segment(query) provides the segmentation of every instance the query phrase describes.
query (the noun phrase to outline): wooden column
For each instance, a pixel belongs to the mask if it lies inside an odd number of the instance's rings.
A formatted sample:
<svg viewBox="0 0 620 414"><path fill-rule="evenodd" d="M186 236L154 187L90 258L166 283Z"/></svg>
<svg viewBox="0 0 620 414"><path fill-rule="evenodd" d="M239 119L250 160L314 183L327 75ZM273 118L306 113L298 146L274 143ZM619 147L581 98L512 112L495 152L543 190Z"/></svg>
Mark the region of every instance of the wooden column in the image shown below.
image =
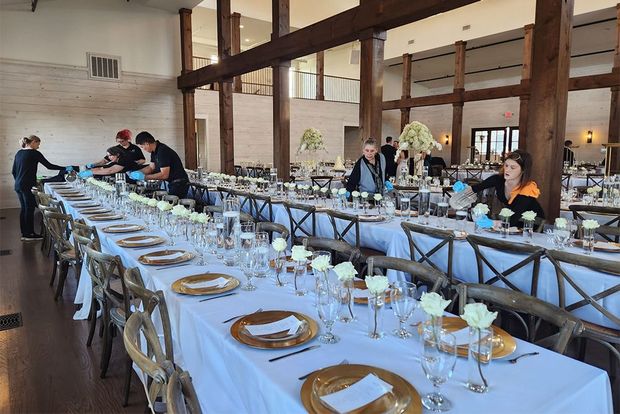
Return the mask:
<svg viewBox="0 0 620 414"><path fill-rule="evenodd" d="M412 55L407 53L402 55L403 61L402 86L402 90L401 99L411 98L411 77ZM410 121L410 108L401 108L400 125L400 131L402 132L404 128Z"/></svg>
<svg viewBox="0 0 620 414"><path fill-rule="evenodd" d="M451 164L458 164L461 162L462 132L463 106L465 64L466 42L462 41L457 41L455 44L455 58L454 87L453 91L455 95L459 97L458 102L453 103L452 130Z"/></svg>
<svg viewBox="0 0 620 414"><path fill-rule="evenodd" d="M574 0L537 0L536 5L535 28L533 39L532 71L528 117L528 127L529 134L536 137L528 142L528 151L533 157L533 172L532 177L538 184L541 190L539 201L546 214L546 219L551 221L559 216L560 209L561 177L563 165L563 145L565 134L567 106L572 24Z"/></svg>
<svg viewBox="0 0 620 414"><path fill-rule="evenodd" d="M325 100L324 91L324 51L316 52L316 100Z"/></svg>
<svg viewBox="0 0 620 414"><path fill-rule="evenodd" d="M185 167L189 169L196 169L197 165L197 149L195 123L194 89L182 89L183 99L183 115L184 139ZM180 21L180 29L182 74L190 73L193 69L192 32L191 9L179 9Z"/></svg>
<svg viewBox="0 0 620 414"><path fill-rule="evenodd" d="M273 166L278 169L278 176L287 182L290 178L290 108L289 85L289 76L290 60L283 60L272 66L273 76ZM272 0L272 32L271 39L273 40L290 33L289 0Z"/></svg>
<svg viewBox="0 0 620 414"><path fill-rule="evenodd" d="M380 143L382 139L382 106L383 84L384 50L384 44L386 37L386 31L371 29L360 35L361 47L360 72L360 97L359 112L360 140L364 140L370 138L374 138Z"/></svg>
<svg viewBox="0 0 620 414"><path fill-rule="evenodd" d="M527 127L529 98L529 91L531 75L532 51L532 46L534 25L530 24L524 27L524 43L522 57L522 65L521 79L522 93L520 97L519 124L519 148L525 150L527 149Z"/></svg>
<svg viewBox="0 0 620 414"><path fill-rule="evenodd" d="M241 51L240 19L241 15L237 12L231 13L231 55L238 55ZM242 81L241 76L235 76L233 79L233 91L237 93L242 93Z"/></svg>
<svg viewBox="0 0 620 414"><path fill-rule="evenodd" d="M234 174L234 139L233 116L233 91L231 78L227 78L219 82L219 109L220 131L220 151L221 171L227 174ZM231 13L230 0L217 0L217 24L218 46L218 63L223 63L231 55Z"/></svg>
<svg viewBox="0 0 620 414"><path fill-rule="evenodd" d="M609 122L608 143L620 143L620 86L614 86L611 90L610 118ZM620 4L617 4L616 8L617 12L616 29L616 40L614 60L612 71L617 77L617 79L620 78ZM620 171L620 155L618 149L615 150L615 157L611 166L612 171Z"/></svg>

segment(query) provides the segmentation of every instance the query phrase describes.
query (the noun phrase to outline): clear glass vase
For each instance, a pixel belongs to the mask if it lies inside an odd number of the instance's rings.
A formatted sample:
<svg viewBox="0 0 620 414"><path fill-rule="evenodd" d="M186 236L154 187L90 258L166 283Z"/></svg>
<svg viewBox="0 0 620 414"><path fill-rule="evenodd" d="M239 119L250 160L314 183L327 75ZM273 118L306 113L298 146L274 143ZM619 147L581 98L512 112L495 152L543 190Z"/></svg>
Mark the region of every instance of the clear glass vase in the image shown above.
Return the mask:
<svg viewBox="0 0 620 414"><path fill-rule="evenodd" d="M482 329L470 327L469 332L468 372L468 376L467 387L472 391L479 393L487 392L489 387L487 374L489 370L489 366L492 358L493 344L493 332L492 327Z"/></svg>
<svg viewBox="0 0 620 414"><path fill-rule="evenodd" d="M338 320L344 323L348 323L356 320L354 309L354 284L353 279L341 281L340 297L341 301L341 306Z"/></svg>
<svg viewBox="0 0 620 414"><path fill-rule="evenodd" d="M534 221L532 220L523 220L523 236L524 242L530 244L532 243L534 226Z"/></svg>
<svg viewBox="0 0 620 414"><path fill-rule="evenodd" d="M370 294L368 300L368 309L369 313L368 318L368 334L370 338L375 339L379 339L384 336L383 327L383 312L385 304L385 292L378 295Z"/></svg>
<svg viewBox="0 0 620 414"><path fill-rule="evenodd" d="M586 255L590 255L593 253L594 247L594 239L595 231L594 229L590 229L583 227L582 244L584 252Z"/></svg>
<svg viewBox="0 0 620 414"><path fill-rule="evenodd" d="M294 273L293 277L294 291L295 295L300 296L304 296L308 293L307 282L308 277L307 274L307 260L301 261L296 261L294 267Z"/></svg>

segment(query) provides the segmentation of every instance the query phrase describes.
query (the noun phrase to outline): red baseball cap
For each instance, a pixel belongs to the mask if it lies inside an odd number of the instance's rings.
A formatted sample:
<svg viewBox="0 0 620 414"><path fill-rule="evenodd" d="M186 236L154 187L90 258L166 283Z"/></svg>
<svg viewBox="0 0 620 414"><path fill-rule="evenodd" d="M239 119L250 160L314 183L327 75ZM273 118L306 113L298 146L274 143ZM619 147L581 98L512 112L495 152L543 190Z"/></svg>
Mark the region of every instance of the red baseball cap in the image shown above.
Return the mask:
<svg viewBox="0 0 620 414"><path fill-rule="evenodd" d="M127 129L123 129L117 133L116 138L119 139L119 138L125 140L131 140L132 136L132 135L131 131Z"/></svg>

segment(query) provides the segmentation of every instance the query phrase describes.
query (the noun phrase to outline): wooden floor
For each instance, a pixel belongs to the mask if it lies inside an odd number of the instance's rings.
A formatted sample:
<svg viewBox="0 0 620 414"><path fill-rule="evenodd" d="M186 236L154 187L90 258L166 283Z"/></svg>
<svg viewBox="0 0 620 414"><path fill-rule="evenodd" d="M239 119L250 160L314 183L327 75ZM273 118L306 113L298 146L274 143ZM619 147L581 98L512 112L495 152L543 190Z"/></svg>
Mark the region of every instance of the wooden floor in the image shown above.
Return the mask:
<svg viewBox="0 0 620 414"><path fill-rule="evenodd" d="M85 346L88 325L86 321L73 321L72 316L75 311L73 301L77 284L76 278L70 273L64 293L64 297L56 303L53 298L53 291L49 284L52 261L40 252L40 242L20 242L19 219L19 210L0 210L0 250L11 250L10 255L0 256L0 315L22 312L23 326L12 330L0 331L0 413L44 413L61 412L84 413L145 413L146 401L142 385L134 374L129 406L121 407L124 372L122 339L119 335L115 340L110 366L106 379L99 378L99 364L102 340L96 335L91 348Z"/></svg>

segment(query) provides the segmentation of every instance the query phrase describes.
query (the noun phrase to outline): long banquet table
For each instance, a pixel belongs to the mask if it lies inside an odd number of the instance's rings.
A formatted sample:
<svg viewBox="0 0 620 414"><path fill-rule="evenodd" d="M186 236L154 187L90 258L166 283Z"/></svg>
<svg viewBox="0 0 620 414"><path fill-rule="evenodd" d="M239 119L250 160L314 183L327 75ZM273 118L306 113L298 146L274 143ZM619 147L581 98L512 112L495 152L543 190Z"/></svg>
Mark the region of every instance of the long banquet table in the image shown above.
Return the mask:
<svg viewBox="0 0 620 414"><path fill-rule="evenodd" d="M200 303L199 298L177 294L171 291L171 284L180 277L205 272L222 272L244 280L239 268L224 266L213 257L207 257L207 266L190 265L162 270L139 264L137 258L141 255L161 248L134 250L119 247L115 241L125 236L99 232L103 251L119 255L126 267L138 266L148 288L163 291L168 305L171 320L176 362L190 372L204 412L218 413L300 413L305 411L300 400L301 382L297 377L319 368L339 363L345 357L349 362L376 366L389 370L408 380L421 394L432 391L432 386L425 377L418 361L421 349L417 339L402 340L389 334L378 341L367 337L367 309L362 306L354 307L359 320L349 324L336 323L334 331L342 340L334 345L322 345L317 349L271 363L267 359L290 352L253 349L236 342L229 333L230 324L221 323L232 316L252 312L261 307L265 310L278 309L298 311L318 320L312 296L298 297L293 295L291 285L278 289L271 278L259 279L255 292L236 290L236 295ZM605 371L517 339L517 354L538 351L540 356L525 359L514 365L502 360L494 361L489 368L490 392L482 395L470 392L464 386L467 376L467 360L459 358L452 378L442 388L445 395L454 402L453 413L488 412L609 413L613 411L609 379ZM396 327L396 318L386 312L386 333ZM92 222L86 218L87 223L100 229L113 222ZM193 250L184 240L177 240L177 248ZM81 215L65 200L68 212L77 217ZM150 233L165 236L161 229ZM135 218L128 218L126 222L142 222ZM413 319L421 318L419 309ZM398 223L386 223L396 227Z"/></svg>

